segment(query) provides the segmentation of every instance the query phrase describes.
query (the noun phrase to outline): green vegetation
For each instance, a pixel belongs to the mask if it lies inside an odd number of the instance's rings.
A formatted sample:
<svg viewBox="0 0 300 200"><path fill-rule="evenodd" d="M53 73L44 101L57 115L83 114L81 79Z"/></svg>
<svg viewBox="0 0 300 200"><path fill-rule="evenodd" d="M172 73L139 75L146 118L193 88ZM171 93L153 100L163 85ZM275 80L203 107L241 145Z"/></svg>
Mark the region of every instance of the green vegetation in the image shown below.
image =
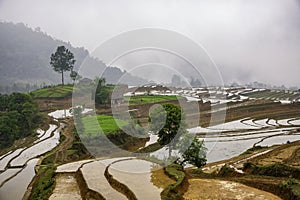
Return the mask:
<svg viewBox="0 0 300 200"><path fill-rule="evenodd" d="M58 98L71 97L73 90L73 85L65 85L64 87L58 86L51 86L36 90L31 92L30 94L35 98L52 98L50 97Z"/></svg>
<svg viewBox="0 0 300 200"><path fill-rule="evenodd" d="M182 185L185 178L185 174L183 169L181 165L175 164L174 163L164 168L165 169L165 173L171 178L176 181L175 183L171 184L161 192L161 196L162 200L177 200L182 199L182 195L178 190L178 188Z"/></svg>
<svg viewBox="0 0 300 200"><path fill-rule="evenodd" d="M199 168L200 167L205 165L207 160L206 159L206 153L207 149L204 146L203 139L201 142L198 137L193 135L187 134L185 134L182 138L179 143L180 148L179 149L179 153L181 153L183 160L182 162L181 160L181 164L183 164L186 162L195 166ZM185 148L188 147L187 149Z"/></svg>
<svg viewBox="0 0 300 200"><path fill-rule="evenodd" d="M168 145L169 153L169 157L171 157L171 153L174 148L175 148L177 143L181 136L187 132L186 129L185 116L186 115L182 114L181 108L173 104L163 104L162 106L158 106L155 108L153 110L150 114L150 130L158 134L159 140L158 138L158 143L161 145Z"/></svg>
<svg viewBox="0 0 300 200"><path fill-rule="evenodd" d="M278 185L280 189L284 190L288 190L291 194L290 195L290 197L294 197L293 198L294 199L300 199L300 184L298 180L293 178L290 178L285 181L284 181ZM292 198L290 198L291 200Z"/></svg>
<svg viewBox="0 0 300 200"><path fill-rule="evenodd" d="M115 132L119 130L120 130L119 126L123 126L128 125L128 122L122 120L116 119L112 116L102 115L97 115L97 120L96 122L95 117L91 116L83 117L82 120L84 125L85 133L86 134L90 136L95 136L99 135L99 124L104 134L114 133Z"/></svg>
<svg viewBox="0 0 300 200"><path fill-rule="evenodd" d="M73 81L74 84L76 80L79 80L83 77L76 72L77 71L73 71L73 68L70 73L70 77Z"/></svg>
<svg viewBox="0 0 300 200"><path fill-rule="evenodd" d="M223 177L233 177L237 176L237 172L232 168L230 167L226 164L224 165L223 165L219 172L217 174L218 176Z"/></svg>
<svg viewBox="0 0 300 200"><path fill-rule="evenodd" d="M170 101L174 101L180 99L181 97L176 96L158 95L141 95L143 96L138 96L126 97L125 100L128 101L129 101L129 105L136 105L145 104L156 103Z"/></svg>
<svg viewBox="0 0 300 200"><path fill-rule="evenodd" d="M33 100L31 96L27 94L18 93L14 93L10 95L4 95L0 94L0 148L8 147L8 146L12 145L15 140L23 138L33 134L34 129L36 128L42 117L38 113L38 106Z"/></svg>
<svg viewBox="0 0 300 200"><path fill-rule="evenodd" d="M281 163L278 163L270 165L264 166L256 165L249 163L245 163L244 166L244 170L246 170L252 174L257 175L269 176L278 177L285 177L300 178L300 169L299 169L285 165Z"/></svg>
<svg viewBox="0 0 300 200"><path fill-rule="evenodd" d="M64 72L69 71L73 71L73 69L75 62L74 56L72 52L64 46L58 46L56 52L52 54L51 55L50 60L51 58L50 64L52 68L53 66L53 70L61 74L62 78L62 86L64 86ZM75 78L77 75L76 73Z"/></svg>
<svg viewBox="0 0 300 200"><path fill-rule="evenodd" d="M29 198L31 200L45 200L49 198L52 192L54 186L55 178L55 168L53 165L49 165L47 166L41 167L37 175L38 176L38 180L35 183L32 190L31 194Z"/></svg>
<svg viewBox="0 0 300 200"><path fill-rule="evenodd" d="M107 85L105 84L106 82L105 78L101 78L97 77L94 81L96 86L95 103L98 104L105 104L105 105L109 103L111 95L112 92L115 87L111 85Z"/></svg>

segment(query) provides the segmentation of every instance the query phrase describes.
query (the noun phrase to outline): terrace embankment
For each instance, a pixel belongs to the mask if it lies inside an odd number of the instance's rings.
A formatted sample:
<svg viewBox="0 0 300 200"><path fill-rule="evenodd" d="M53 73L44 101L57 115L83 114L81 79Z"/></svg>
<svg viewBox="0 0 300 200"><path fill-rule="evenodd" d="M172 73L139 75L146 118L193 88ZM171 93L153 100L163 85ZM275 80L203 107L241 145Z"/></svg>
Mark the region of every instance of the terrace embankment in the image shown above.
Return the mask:
<svg viewBox="0 0 300 200"><path fill-rule="evenodd" d="M228 198L239 199L251 199L247 195L252 194L255 190L254 188L265 191L284 199L299 199L300 184L299 183L300 179L299 174L300 174L299 167L300 161L299 157L300 141L296 141L287 144L274 146L267 148L258 148L250 150L239 156L227 160L209 164L203 168L203 171L196 169L186 169L189 179L189 189L185 196L188 199L220 198L229 195ZM264 199L279 199L269 194L265 193ZM231 196L234 192L239 192L234 195L240 194L239 198ZM262 195L260 191L255 198L258 199ZM245 185L252 187L251 192ZM214 190L214 194L209 194L210 190ZM244 188L243 190L248 192L244 194L243 191L238 190ZM236 184L238 183L242 183L244 185ZM232 194L228 194L231 190Z"/></svg>

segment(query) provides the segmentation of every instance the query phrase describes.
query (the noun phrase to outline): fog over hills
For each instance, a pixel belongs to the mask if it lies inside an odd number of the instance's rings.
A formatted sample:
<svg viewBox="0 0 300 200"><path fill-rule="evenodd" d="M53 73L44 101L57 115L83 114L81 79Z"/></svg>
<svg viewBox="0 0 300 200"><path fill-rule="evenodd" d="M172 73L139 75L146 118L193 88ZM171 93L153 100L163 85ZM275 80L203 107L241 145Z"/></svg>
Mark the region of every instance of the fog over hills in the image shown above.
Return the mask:
<svg viewBox="0 0 300 200"><path fill-rule="evenodd" d="M126 73L118 68L114 67L107 67L103 62L96 58L91 57L88 51L82 47L78 48L73 47L70 43L55 39L45 33L41 32L39 29L33 30L21 23L17 24L1 22L0 25L0 86L6 86L14 84L12 83L31 84L57 84L61 82L61 77L59 73L54 72L49 63L51 53L55 52L57 46L62 45L66 46L73 53L76 60L75 67L76 72L84 60L86 66L87 64L90 69L90 73L85 74L85 77L92 79L98 76L102 76L101 74L97 74L97 72L106 70L103 75L106 79L108 83L113 83ZM128 74L123 81L126 83L133 84L142 82L143 80ZM68 72L65 76L67 81L71 82Z"/></svg>
<svg viewBox="0 0 300 200"><path fill-rule="evenodd" d="M299 0L253 0L249 1L239 0L222 1L218 0L203 0L179 1L157 0L150 1L142 0L120 0L112 1L98 0L78 1L66 0L62 1L54 0L46 0L42 1L34 0L23 1L15 0L0 0L0 19L16 23L22 22L30 27L39 27L43 31L56 38L71 42L75 46L82 46L88 49L91 53L102 43L112 37L126 31L148 27L160 28L174 31L187 36L204 47L216 63L225 83L229 84L235 82L242 84L256 81L268 84L300 87L298 74L300 73L300 5Z"/></svg>

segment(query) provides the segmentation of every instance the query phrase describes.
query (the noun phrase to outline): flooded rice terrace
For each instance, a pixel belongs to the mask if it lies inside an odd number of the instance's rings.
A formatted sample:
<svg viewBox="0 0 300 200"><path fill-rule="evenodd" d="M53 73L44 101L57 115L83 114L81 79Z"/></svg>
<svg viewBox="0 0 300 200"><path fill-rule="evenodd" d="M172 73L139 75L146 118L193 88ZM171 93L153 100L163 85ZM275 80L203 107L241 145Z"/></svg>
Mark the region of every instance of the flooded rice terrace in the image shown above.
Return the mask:
<svg viewBox="0 0 300 200"><path fill-rule="evenodd" d="M59 143L60 136L60 132L65 125L61 122L58 128L55 124L49 124L49 129L45 131L41 129L37 129L37 134L38 138L32 145L25 148L20 148L9 152L0 158L0 199L3 200L22 199L26 191L28 186L35 175L35 168L39 160L38 157L56 147Z"/></svg>
<svg viewBox="0 0 300 200"><path fill-rule="evenodd" d="M277 120L273 119L262 119L258 120L247 118L209 127L195 127L187 130L193 134L197 134L200 139L203 139L208 150L207 156L208 162L218 161L231 158L240 154L252 147L257 145L268 146L290 142L300 139L300 135L299 131L300 125L300 119L297 118ZM135 194L138 199L160 199L160 192L163 190L153 184L151 178L152 170L156 168L154 163L134 158L114 158L103 160L87 160L66 164L58 167L56 173L62 173L69 172L73 173L80 170L87 184L88 188L95 191L108 198L115 197L115 199L126 199L126 196L112 188L105 176L105 169L117 181L125 184ZM39 156L53 149L59 144L60 132L65 125L61 122L58 128L55 124L50 124L48 130L37 129L38 138L31 146L11 151L0 157L0 200L22 199L26 191L28 186L35 174L35 167L39 161ZM48 114L58 120L67 117L72 116L68 110L59 110ZM161 158L169 154L166 147L152 154ZM149 133L150 140L144 145L147 146L156 142L158 138L153 133Z"/></svg>
<svg viewBox="0 0 300 200"><path fill-rule="evenodd" d="M235 156L239 155L244 152L248 149L255 146L268 146L284 144L286 143L295 141L300 139L300 134L299 130L300 124L300 119L285 119L281 120L269 119L256 120L252 119L243 119L205 128L199 127L192 128L188 130L191 133L198 134L199 138L204 140L204 144L208 149L207 157L208 163L227 159L231 158Z"/></svg>

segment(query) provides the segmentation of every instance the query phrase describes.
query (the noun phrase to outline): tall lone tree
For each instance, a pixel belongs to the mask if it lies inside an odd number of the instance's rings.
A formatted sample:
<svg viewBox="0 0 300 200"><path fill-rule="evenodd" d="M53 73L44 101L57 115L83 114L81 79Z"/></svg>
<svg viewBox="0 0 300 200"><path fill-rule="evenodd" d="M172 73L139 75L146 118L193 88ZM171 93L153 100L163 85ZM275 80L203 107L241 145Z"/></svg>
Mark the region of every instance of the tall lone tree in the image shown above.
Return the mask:
<svg viewBox="0 0 300 200"><path fill-rule="evenodd" d="M63 46L58 46L56 52L52 54L50 60L51 58L50 64L56 72L61 73L62 77L62 86L64 86L64 73L65 71L69 71L73 69L75 62L74 56L73 53Z"/></svg>
<svg viewBox="0 0 300 200"><path fill-rule="evenodd" d="M185 116L182 112L180 107L172 104L164 104L162 105L157 107L153 109L150 113L150 130L157 134L158 134L158 143L161 145L167 145L168 147L169 153L169 157L171 157L171 153L174 148L176 147L176 144L179 140L181 136L187 132L186 129Z"/></svg>

